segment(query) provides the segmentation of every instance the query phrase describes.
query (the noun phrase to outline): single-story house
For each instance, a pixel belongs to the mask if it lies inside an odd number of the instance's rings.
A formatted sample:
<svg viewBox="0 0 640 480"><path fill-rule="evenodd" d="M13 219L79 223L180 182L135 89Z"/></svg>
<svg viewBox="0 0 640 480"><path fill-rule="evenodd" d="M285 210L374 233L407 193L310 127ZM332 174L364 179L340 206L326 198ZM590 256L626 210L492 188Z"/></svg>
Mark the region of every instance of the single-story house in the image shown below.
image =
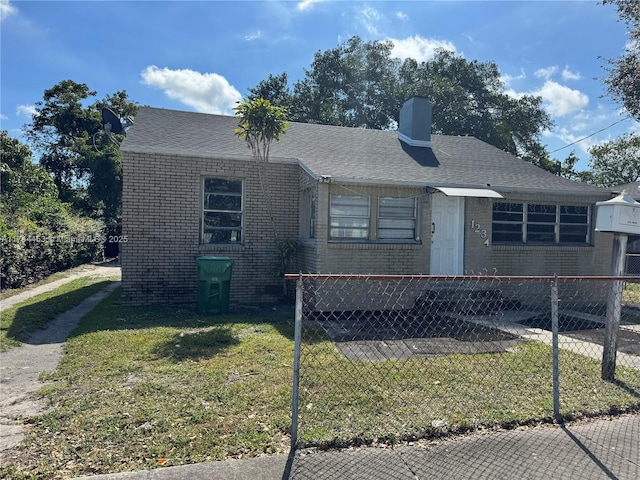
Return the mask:
<svg viewBox="0 0 640 480"><path fill-rule="evenodd" d="M403 105L397 132L291 122L280 141L271 144L269 163L264 169L257 164L245 142L235 135L236 117L141 107L121 147L123 158L123 236L127 241L122 246L123 300L131 304L197 302L197 258L206 255L231 257L235 262L231 284L231 303L257 303L271 301L281 293L281 281L272 274L277 256L272 225L278 238L299 240L302 247L291 273L414 274L456 275L467 274L512 275L609 275L612 234L595 232L595 202L611 199L611 190L563 179L473 137L431 134L431 106L427 98L413 97Z"/></svg>

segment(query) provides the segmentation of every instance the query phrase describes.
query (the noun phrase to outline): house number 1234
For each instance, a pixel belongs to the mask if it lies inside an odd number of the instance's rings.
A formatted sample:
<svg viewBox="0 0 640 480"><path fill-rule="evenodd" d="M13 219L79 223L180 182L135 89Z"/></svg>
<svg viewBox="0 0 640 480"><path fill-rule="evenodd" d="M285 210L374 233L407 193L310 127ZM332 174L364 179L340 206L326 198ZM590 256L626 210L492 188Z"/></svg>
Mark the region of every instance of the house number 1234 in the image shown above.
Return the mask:
<svg viewBox="0 0 640 480"><path fill-rule="evenodd" d="M472 231L476 233L480 236L483 241L484 246L488 246L490 245L490 241L487 237L487 233L486 229L482 229L481 225L476 222L472 218L471 223L471 227Z"/></svg>

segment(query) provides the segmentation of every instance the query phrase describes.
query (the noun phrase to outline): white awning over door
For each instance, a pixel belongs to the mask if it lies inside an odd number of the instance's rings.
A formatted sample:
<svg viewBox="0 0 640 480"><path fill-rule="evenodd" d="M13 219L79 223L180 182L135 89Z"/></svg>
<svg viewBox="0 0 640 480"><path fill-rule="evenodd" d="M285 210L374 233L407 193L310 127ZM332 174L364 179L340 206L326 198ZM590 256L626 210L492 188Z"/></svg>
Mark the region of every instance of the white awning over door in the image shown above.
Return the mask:
<svg viewBox="0 0 640 480"><path fill-rule="evenodd" d="M432 187L448 196L457 197L466 197L489 198L505 198L500 194L490 189L474 188L443 187Z"/></svg>

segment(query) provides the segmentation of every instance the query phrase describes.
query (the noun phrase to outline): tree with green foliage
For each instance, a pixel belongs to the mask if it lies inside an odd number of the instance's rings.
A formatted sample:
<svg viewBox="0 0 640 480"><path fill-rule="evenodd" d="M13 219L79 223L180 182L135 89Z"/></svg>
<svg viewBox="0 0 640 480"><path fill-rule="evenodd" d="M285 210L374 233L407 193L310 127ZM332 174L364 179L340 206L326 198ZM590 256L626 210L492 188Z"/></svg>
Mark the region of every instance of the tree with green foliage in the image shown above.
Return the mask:
<svg viewBox="0 0 640 480"><path fill-rule="evenodd" d="M36 108L31 124L25 126L24 132L42 166L52 175L62 201L70 203L77 211L104 220L112 233L118 232L121 213L121 197L122 185L120 151L105 135L96 135L101 129L101 109L106 106L122 117L135 115L138 105L129 100L126 92L120 91L92 103L87 103L97 94L86 85L66 79L44 92L43 100L36 103Z"/></svg>
<svg viewBox="0 0 640 480"><path fill-rule="evenodd" d="M425 96L434 104L432 132L447 135L472 135L501 149L517 155L543 168L555 168L547 160L546 150L539 140L541 132L554 126L550 116L543 110L541 97L525 95L517 99L507 95L497 65L492 62L469 61L447 50L439 50L431 60L419 63L411 58L402 61L391 56L393 42L365 41L356 36L335 48L315 54L310 70L305 71L305 78L295 83L290 98L290 120L303 122L380 129L392 129L397 125L402 104L411 96ZM284 74L260 83L252 93L266 92L274 98L287 98L286 78Z"/></svg>
<svg viewBox="0 0 640 480"><path fill-rule="evenodd" d="M516 99L506 94L497 65L492 62L470 61L447 50L438 50L432 59L420 64L410 59L406 60L401 67L401 83L399 89L403 99L416 95L429 98L434 105L432 132L447 135L471 135L496 147L521 157L544 168L545 149L537 139L542 131L553 126L550 116L543 110L541 97L526 95Z"/></svg>
<svg viewBox="0 0 640 480"><path fill-rule="evenodd" d="M640 121L640 0L603 0L602 4L612 4L616 6L621 21L625 22L627 26L627 31L630 37L624 53L618 58L608 60L609 65L608 76L605 80L610 95L617 102L621 103L624 107L636 120Z"/></svg>
<svg viewBox="0 0 640 480"><path fill-rule="evenodd" d="M397 119L398 112L402 103L397 91L397 73L399 61L391 58L392 42L364 42L356 35L336 48L315 54L310 70L305 71L305 78L294 85L290 119L296 121L353 127L380 129L390 128Z"/></svg>
<svg viewBox="0 0 640 480"><path fill-rule="evenodd" d="M271 198L268 192L267 167L270 146L273 141L279 141L281 135L285 133L288 126L286 119L286 113L285 108L272 104L269 100L262 98L245 99L234 108L239 123L234 133L240 138L244 140L251 151L256 163L262 192L267 206L274 237L276 241L278 236L273 213Z"/></svg>
<svg viewBox="0 0 640 480"><path fill-rule="evenodd" d="M615 186L635 182L640 179L640 135L629 133L610 141L592 147L588 150L591 156L590 163L591 171L589 181L594 184L606 187Z"/></svg>
<svg viewBox="0 0 640 480"><path fill-rule="evenodd" d="M291 105L291 95L288 89L288 78L286 72L279 75L269 75L268 79L262 81L254 88L249 89L250 94L247 99L250 101L254 101L261 98L267 100L273 105L281 107L286 111L288 111Z"/></svg>
<svg viewBox="0 0 640 480"><path fill-rule="evenodd" d="M262 163L267 163L269 159L269 150L270 146L273 141L279 141L281 135L285 133L288 126L286 118L286 112L284 108L273 104L268 100L263 98L257 98L253 100L249 99L245 99L234 108L238 122L238 126L234 133L241 139L243 139L251 150L255 159Z"/></svg>
<svg viewBox="0 0 640 480"><path fill-rule="evenodd" d="M3 130L0 134L0 150L2 154L0 161L1 182L0 191L4 214L14 211L34 197L41 196L52 196L57 197L57 189L50 175L40 166L32 163L32 151L18 140L9 136L8 132Z"/></svg>
<svg viewBox="0 0 640 480"><path fill-rule="evenodd" d="M272 207L272 199L268 189L269 182L267 178L270 146L273 141L279 141L280 137L286 132L288 125L285 108L273 104L267 99L258 97L245 99L234 108L238 122L235 132L239 139L244 140L251 151L256 163L261 189L270 220L274 240L278 253L278 263L284 270L289 264L291 255L295 254L295 250L290 247L298 241L284 240L279 238ZM283 282L283 290L286 296L286 282Z"/></svg>
<svg viewBox="0 0 640 480"><path fill-rule="evenodd" d="M0 131L0 164L2 187L0 198L3 207L0 216L0 238L2 249L0 260L0 284L2 288L19 287L36 281L54 272L96 259L102 254L103 225L101 221L76 215L58 197L58 190L53 180L43 167L32 162L30 149L18 140L10 137L6 131Z"/></svg>

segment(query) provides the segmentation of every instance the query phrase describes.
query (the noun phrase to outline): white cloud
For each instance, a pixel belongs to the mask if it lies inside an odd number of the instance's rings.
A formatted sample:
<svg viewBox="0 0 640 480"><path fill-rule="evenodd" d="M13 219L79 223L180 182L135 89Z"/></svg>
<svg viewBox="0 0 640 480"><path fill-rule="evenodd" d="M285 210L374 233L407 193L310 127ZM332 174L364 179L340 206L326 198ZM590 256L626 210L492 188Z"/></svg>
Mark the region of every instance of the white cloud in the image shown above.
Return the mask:
<svg viewBox="0 0 640 480"><path fill-rule="evenodd" d="M246 41L251 41L256 40L262 38L263 34L262 31L256 31L256 32L249 35L247 35L244 37Z"/></svg>
<svg viewBox="0 0 640 480"><path fill-rule="evenodd" d="M572 145L566 151L567 156L570 151L570 148L575 146L579 148L583 153L587 153L591 147L597 143L592 137L586 138L586 135L582 133L571 133L569 129L565 128L563 128L554 131L553 134L549 134L546 136L558 138L567 145Z"/></svg>
<svg viewBox="0 0 640 480"><path fill-rule="evenodd" d="M562 72L562 78L565 80L580 80L582 77L580 73L578 72L571 72L568 67L566 65Z"/></svg>
<svg viewBox="0 0 640 480"><path fill-rule="evenodd" d="M401 11L399 11L395 14L398 19L405 21L409 18L407 14Z"/></svg>
<svg viewBox="0 0 640 480"><path fill-rule="evenodd" d="M16 108L16 114L22 116L28 116L30 117L36 113L36 107L33 105L18 105Z"/></svg>
<svg viewBox="0 0 640 480"><path fill-rule="evenodd" d="M320 3L321 3L325 0L304 0L298 3L296 8L300 11L304 11L309 10L313 8L315 4Z"/></svg>
<svg viewBox="0 0 640 480"><path fill-rule="evenodd" d="M241 100L242 96L224 77L215 73L202 73L187 69L172 70L167 68L159 68L155 66L149 66L141 72L142 83L162 90L169 98L177 100L195 109L199 112L221 114L232 114L236 102Z"/></svg>
<svg viewBox="0 0 640 480"><path fill-rule="evenodd" d="M548 112L553 115L561 117L578 111L586 107L589 102L589 97L581 91L572 89L548 79L540 89L531 93L542 97Z"/></svg>
<svg viewBox="0 0 640 480"><path fill-rule="evenodd" d="M371 7L366 7L362 9L359 16L364 26L370 35L375 36L379 35L378 26L377 28L378 23L383 19L382 15L375 9Z"/></svg>
<svg viewBox="0 0 640 480"><path fill-rule="evenodd" d="M412 58L419 62L427 61L433 57L436 49L442 48L453 52L457 52L454 44L448 41L444 40L427 39L418 35L400 40L392 38L387 39L393 42L393 47L391 53L392 57L403 59Z"/></svg>
<svg viewBox="0 0 640 480"><path fill-rule="evenodd" d="M513 89L505 89L504 92L506 95L516 99L518 99L522 97L528 93L520 92L518 92Z"/></svg>
<svg viewBox="0 0 640 480"><path fill-rule="evenodd" d="M11 5L9 0L0 0L0 20L4 20L9 16L17 13L17 9L15 6Z"/></svg>
<svg viewBox="0 0 640 480"><path fill-rule="evenodd" d="M466 38L469 42L469 43L473 44L477 44L478 43L474 37L466 33L462 33L462 36Z"/></svg>
<svg viewBox="0 0 640 480"><path fill-rule="evenodd" d="M632 53L637 51L640 50L640 41L631 39L629 39L625 44L625 48L626 52Z"/></svg>
<svg viewBox="0 0 640 480"><path fill-rule="evenodd" d="M5 115L0 113L0 120L8 120L8 116Z"/></svg>
<svg viewBox="0 0 640 480"><path fill-rule="evenodd" d="M522 80L526 78L526 74L522 68L519 73L521 74L515 75L505 74L501 74L501 79L503 83L507 86L511 85L514 81Z"/></svg>
<svg viewBox="0 0 640 480"><path fill-rule="evenodd" d="M558 68L557 66L549 66L551 67L543 68L538 70L533 74L538 78L542 78L546 80L548 80L557 72Z"/></svg>

